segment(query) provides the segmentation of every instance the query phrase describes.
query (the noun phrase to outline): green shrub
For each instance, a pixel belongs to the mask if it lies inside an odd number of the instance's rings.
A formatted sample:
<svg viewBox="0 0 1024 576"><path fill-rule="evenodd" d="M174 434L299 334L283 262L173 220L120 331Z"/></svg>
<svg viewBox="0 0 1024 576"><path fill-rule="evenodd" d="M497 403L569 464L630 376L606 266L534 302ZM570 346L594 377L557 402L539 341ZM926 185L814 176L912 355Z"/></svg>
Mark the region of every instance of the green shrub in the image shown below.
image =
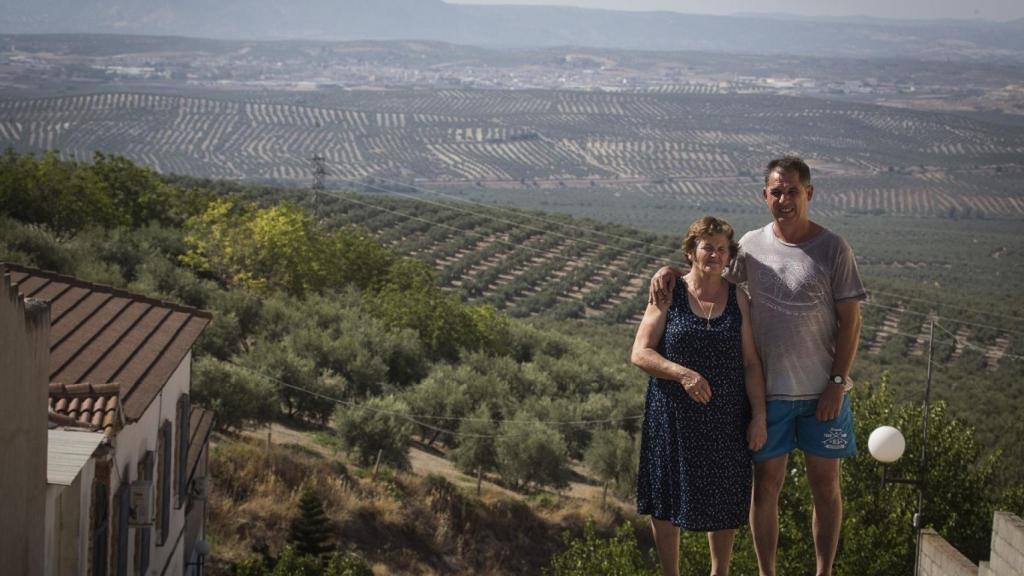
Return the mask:
<svg viewBox="0 0 1024 576"><path fill-rule="evenodd" d="M241 368L220 361L210 357L196 359L193 366L191 391L193 400L217 413L217 425L223 429L240 429L248 425L259 425L269 423L278 413L278 402L276 390L266 379Z"/></svg>
<svg viewBox="0 0 1024 576"><path fill-rule="evenodd" d="M532 414L520 412L514 420L508 420L502 423L496 445L498 464L501 475L516 488L528 488L531 484L551 486L559 489L567 485L569 476L567 447L563 436L557 431L543 423L534 420Z"/></svg>
<svg viewBox="0 0 1024 576"><path fill-rule="evenodd" d="M611 539L605 539L597 536L592 520L585 523L583 535L575 539L567 532L564 538L568 549L553 558L549 568L544 572L549 576L653 576L657 573L651 568L652 560L645 558L639 549L632 528L627 524L622 525Z"/></svg>
<svg viewBox="0 0 1024 576"><path fill-rule="evenodd" d="M348 454L356 459L361 465L366 466L375 462L378 452L381 454L381 461L400 469L405 469L409 467L407 443L412 431L412 423L403 415L409 412L407 404L391 396L370 399L360 405L338 407L335 416L335 425L340 439Z"/></svg>
<svg viewBox="0 0 1024 576"><path fill-rule="evenodd" d="M325 562L316 556L299 554L292 547L287 546L276 560L269 563L261 559L253 559L232 565L228 571L232 576L372 576L373 572L364 560L352 553L335 553Z"/></svg>

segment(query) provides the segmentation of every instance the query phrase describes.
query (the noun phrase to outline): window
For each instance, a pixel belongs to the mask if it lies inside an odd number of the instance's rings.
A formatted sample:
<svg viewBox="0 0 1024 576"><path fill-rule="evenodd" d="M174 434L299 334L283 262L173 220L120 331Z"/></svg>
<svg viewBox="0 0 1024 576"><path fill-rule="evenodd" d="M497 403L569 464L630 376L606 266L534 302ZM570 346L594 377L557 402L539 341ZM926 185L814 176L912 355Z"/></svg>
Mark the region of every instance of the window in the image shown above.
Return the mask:
<svg viewBox="0 0 1024 576"><path fill-rule="evenodd" d="M171 421L165 421L161 427L159 442L159 486L158 519L159 524L158 545L163 546L168 538L170 529L171 497L171 475L173 446L172 425Z"/></svg>
<svg viewBox="0 0 1024 576"><path fill-rule="evenodd" d="M96 482L94 486L92 506L93 511L92 524L92 576L107 576L107 557L109 529L109 497L107 485L101 482Z"/></svg>
<svg viewBox="0 0 1024 576"><path fill-rule="evenodd" d="M185 503L188 493L188 469L188 454L190 430L189 417L190 413L189 398L187 394L183 394L179 399L177 405L177 423L178 429L177 442L177 473L175 483L177 487L176 507L180 507Z"/></svg>

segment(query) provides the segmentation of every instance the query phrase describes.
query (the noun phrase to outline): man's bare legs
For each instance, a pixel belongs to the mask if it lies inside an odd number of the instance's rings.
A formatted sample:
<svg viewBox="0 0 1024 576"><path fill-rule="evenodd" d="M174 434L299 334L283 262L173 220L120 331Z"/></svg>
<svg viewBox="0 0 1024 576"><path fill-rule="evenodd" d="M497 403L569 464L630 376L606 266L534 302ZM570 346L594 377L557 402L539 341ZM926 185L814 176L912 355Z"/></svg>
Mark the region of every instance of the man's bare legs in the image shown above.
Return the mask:
<svg viewBox="0 0 1024 576"><path fill-rule="evenodd" d="M707 533L711 559L711 576L728 576L732 550L736 533L736 529L726 529Z"/></svg>
<svg viewBox="0 0 1024 576"><path fill-rule="evenodd" d="M679 576L679 539L680 529L668 521L656 519L652 517L651 522L657 553L662 569L663 576Z"/></svg>
<svg viewBox="0 0 1024 576"><path fill-rule="evenodd" d="M785 480L788 455L783 455L766 461L755 462L750 522L760 576L775 576L776 554L779 528L778 507L779 495Z"/></svg>
<svg viewBox="0 0 1024 576"><path fill-rule="evenodd" d="M805 453L808 480L814 503L813 526L813 534L815 545L817 568L817 576L831 576L839 538L843 512L840 482L840 460L817 457Z"/></svg>

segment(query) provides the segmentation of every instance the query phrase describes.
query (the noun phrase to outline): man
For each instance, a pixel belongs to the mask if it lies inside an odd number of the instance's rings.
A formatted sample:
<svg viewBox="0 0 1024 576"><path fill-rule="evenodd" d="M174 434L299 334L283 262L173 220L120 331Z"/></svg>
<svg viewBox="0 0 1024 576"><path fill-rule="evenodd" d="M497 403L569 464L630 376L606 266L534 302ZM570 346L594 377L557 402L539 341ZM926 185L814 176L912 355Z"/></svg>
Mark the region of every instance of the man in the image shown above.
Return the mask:
<svg viewBox="0 0 1024 576"><path fill-rule="evenodd" d="M779 527L777 502L785 479L788 454L796 447L804 452L814 507L813 528L818 576L831 576L842 520L840 461L856 453L851 408L845 393L852 384L848 376L856 354L861 323L859 303L867 297L850 248L843 239L809 219L808 210L814 193L808 165L796 156L772 160L766 167L763 197L772 216L771 224L742 236L739 253L728 276L735 283L745 283L751 300L751 324L765 373L768 440L763 448L754 454L754 483L750 521L761 576L774 576ZM678 271L663 267L652 280L652 299L670 296Z"/></svg>

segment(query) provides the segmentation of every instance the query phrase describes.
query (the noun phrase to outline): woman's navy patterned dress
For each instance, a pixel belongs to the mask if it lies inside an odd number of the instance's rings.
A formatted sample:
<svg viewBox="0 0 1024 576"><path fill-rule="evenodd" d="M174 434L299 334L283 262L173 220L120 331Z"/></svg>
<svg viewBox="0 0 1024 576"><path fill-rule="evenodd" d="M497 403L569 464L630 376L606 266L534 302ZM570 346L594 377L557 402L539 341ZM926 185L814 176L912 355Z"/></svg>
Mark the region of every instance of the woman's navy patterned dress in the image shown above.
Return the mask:
<svg viewBox="0 0 1024 576"><path fill-rule="evenodd" d="M659 352L667 359L698 372L710 382L713 397L706 406L692 400L679 382L651 378L647 391L637 487L638 512L692 531L712 531L739 527L747 522L751 495L751 458L746 442L746 431L750 418L750 410L745 388L741 338L741 315L736 298L736 287L730 283L726 308L719 317L711 319L710 330L705 319L694 314L689 304L685 280L681 279L676 284Z"/></svg>

